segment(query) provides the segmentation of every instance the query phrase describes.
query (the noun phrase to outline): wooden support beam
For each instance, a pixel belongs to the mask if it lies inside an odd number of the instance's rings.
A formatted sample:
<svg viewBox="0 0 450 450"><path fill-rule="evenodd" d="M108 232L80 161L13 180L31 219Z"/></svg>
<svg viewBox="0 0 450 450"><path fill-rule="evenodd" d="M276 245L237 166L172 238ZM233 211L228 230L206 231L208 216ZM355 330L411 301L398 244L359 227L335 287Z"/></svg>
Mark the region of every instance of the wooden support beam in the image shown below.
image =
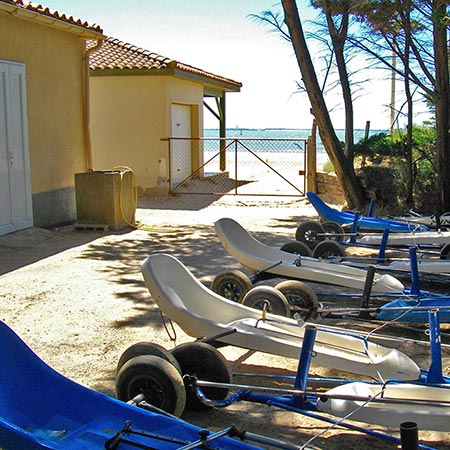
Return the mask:
<svg viewBox="0 0 450 450"><path fill-rule="evenodd" d="M225 142L226 134L226 119L225 110L226 106L225 97L225 91L222 96L216 96L215 99L217 108L217 112L212 109L206 102L203 102L204 106L219 120L219 137L221 138L220 143L219 167L221 171L226 171L226 140Z"/></svg>
<svg viewBox="0 0 450 450"><path fill-rule="evenodd" d="M209 110L207 111L211 112L216 119L220 121L221 119L220 120L220 115L214 111L204 100L203 105Z"/></svg>
<svg viewBox="0 0 450 450"><path fill-rule="evenodd" d="M218 101L218 106L220 117L220 124L219 137L221 138L220 143L220 170L225 172L226 168L226 140L225 142L226 134L226 117L225 113L226 109L225 96L225 92L223 96L224 97L216 98L217 103Z"/></svg>

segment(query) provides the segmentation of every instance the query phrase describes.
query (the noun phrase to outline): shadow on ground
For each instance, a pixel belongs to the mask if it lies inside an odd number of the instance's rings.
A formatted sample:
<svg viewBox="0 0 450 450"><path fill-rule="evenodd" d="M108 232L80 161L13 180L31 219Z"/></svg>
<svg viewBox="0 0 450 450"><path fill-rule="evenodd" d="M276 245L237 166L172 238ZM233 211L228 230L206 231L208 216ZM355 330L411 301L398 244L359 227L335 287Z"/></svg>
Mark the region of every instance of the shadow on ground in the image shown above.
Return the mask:
<svg viewBox="0 0 450 450"><path fill-rule="evenodd" d="M87 232L80 232L74 231L72 225L59 229L52 230L35 227L2 236L0 236L0 275L2 275L64 251L93 241L105 235L105 233L93 231Z"/></svg>
<svg viewBox="0 0 450 450"><path fill-rule="evenodd" d="M157 231L134 230L117 233L76 232L66 229L38 232L39 240L27 242L25 238L7 242L0 239L0 261L7 272L71 248L84 246L66 258L65 265L84 260L97 261L91 274L106 278L107 285L115 286L109 292L92 293L92 303L95 303L96 295L109 295L129 304L126 317L115 317L107 327L113 329L112 335L117 338L117 329L150 328L156 333L162 333L164 329L159 310L151 298L140 273L140 264L149 254L159 252L168 253L179 259L201 281L208 287L216 274L232 269L243 270L239 263L227 253L215 233L213 225L196 224L175 228L165 225ZM183 418L204 427L216 429L218 424L234 424L251 431L258 425L265 433L280 436L291 442L304 443L313 435L323 433L307 448L323 448L334 449L342 447L360 449L365 448L378 449L395 448L396 444L388 444L384 441L345 430L328 431L328 425L320 421L313 427L304 420L304 416L280 410L279 408L245 402L241 402L226 408L214 409L206 412L186 411ZM114 396L115 363L118 355L111 350L117 350L112 339L103 339L107 330L103 329L98 332L98 340L93 344L110 363L101 365L98 371L90 375L90 387ZM265 244L277 247L294 238L295 225L309 217L295 214L277 218L275 208L271 212L273 219L267 228L270 232L251 232L254 237ZM69 343L73 346L57 350L66 356L70 351L76 352L77 340L72 338ZM178 199L170 204L173 209L183 208L183 201ZM184 209L200 210L205 207L195 203ZM258 364L248 369L271 372ZM88 371L92 371L93 362L86 358ZM447 444L438 443L440 449L449 448ZM349 322L342 319L342 326L348 326ZM286 232L279 229L293 231L289 237ZM157 209L153 203L150 209ZM250 207L247 214L253 214Z"/></svg>
<svg viewBox="0 0 450 450"><path fill-rule="evenodd" d="M213 194L189 195L189 201L186 201L186 196L179 194L181 195L172 195L169 197L160 199L158 198L140 198L138 207L144 209L167 210L185 210L198 211L211 205L218 200L222 198L222 195L218 194Z"/></svg>

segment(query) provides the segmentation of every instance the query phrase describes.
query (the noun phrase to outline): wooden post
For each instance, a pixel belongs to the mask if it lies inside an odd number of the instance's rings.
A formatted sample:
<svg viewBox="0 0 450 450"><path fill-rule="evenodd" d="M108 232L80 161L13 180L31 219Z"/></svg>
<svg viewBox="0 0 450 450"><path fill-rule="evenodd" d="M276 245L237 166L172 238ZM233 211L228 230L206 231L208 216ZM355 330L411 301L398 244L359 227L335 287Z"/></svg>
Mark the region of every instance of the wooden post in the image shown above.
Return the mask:
<svg viewBox="0 0 450 450"><path fill-rule="evenodd" d="M220 169L222 172L226 170L226 140L225 142L226 134L226 129L225 98L225 93L223 93L223 96L219 98L218 107L219 105L220 123L220 132L219 137L221 138L220 143Z"/></svg>
<svg viewBox="0 0 450 450"><path fill-rule="evenodd" d="M370 128L370 121L366 121L365 134L364 138L367 139L369 138Z"/></svg>
<svg viewBox="0 0 450 450"><path fill-rule="evenodd" d="M316 135L317 125L314 119L311 134L308 138L307 145L307 156L306 160L307 164L306 170L307 184L307 191L317 193L317 144Z"/></svg>

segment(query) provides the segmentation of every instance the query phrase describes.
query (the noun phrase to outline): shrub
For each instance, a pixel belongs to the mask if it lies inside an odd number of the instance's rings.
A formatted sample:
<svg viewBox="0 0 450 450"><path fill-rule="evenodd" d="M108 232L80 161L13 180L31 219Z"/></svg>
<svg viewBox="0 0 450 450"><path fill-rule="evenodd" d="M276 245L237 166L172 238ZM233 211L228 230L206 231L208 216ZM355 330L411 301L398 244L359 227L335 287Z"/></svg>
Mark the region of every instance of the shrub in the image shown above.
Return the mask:
<svg viewBox="0 0 450 450"><path fill-rule="evenodd" d="M327 160L324 164L322 168L322 170L323 172L328 174L334 172L334 166L330 160Z"/></svg>
<svg viewBox="0 0 450 450"><path fill-rule="evenodd" d="M392 204L404 205L406 200L408 175L406 135L405 131L398 131L392 136L382 133L375 134L366 139L360 140L355 146L355 157L362 160L360 171L366 178L367 190L376 194L382 202L387 202L389 198ZM414 205L409 205L425 214L435 213L437 202L437 185L438 181L437 160L435 142L435 128L428 126L414 126L413 131L412 162L413 192ZM389 167L391 175L389 180L386 179L387 173L382 174L379 169L369 169L371 165ZM378 172L378 176L373 175Z"/></svg>

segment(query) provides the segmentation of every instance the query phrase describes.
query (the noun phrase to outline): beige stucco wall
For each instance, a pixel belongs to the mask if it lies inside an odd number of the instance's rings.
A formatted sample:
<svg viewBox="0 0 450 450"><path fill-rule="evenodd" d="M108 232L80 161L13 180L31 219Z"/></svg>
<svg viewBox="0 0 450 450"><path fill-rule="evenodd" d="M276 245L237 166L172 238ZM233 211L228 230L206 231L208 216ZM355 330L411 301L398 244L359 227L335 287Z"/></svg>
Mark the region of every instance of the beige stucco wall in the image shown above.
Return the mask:
<svg viewBox="0 0 450 450"><path fill-rule="evenodd" d="M47 225L74 219L74 173L86 170L84 143L83 118L83 79L82 60L84 49L84 41L74 34L0 12L0 59L25 63L27 91L29 146L31 179L35 224ZM39 214L48 215L45 204L51 204L55 195L67 204L60 206L64 211L60 217L39 220ZM58 216L57 211L53 211L53 216Z"/></svg>
<svg viewBox="0 0 450 450"><path fill-rule="evenodd" d="M83 84L82 62L84 43L78 36L42 25L0 14L0 52L0 59L9 60L24 63L26 72L28 113L29 142L32 192L40 192L74 185L74 172L85 169L83 118L83 99L82 94Z"/></svg>
<svg viewBox="0 0 450 450"><path fill-rule="evenodd" d="M135 172L137 184L141 191L157 195L167 193L169 169L168 142L161 140L171 136L172 119L170 106L174 103L191 105L192 136L201 136L203 128L203 88L201 84L163 76L140 76L91 76L90 88L91 120L91 132L93 152L93 166L95 170L109 170L116 166L128 166Z"/></svg>

